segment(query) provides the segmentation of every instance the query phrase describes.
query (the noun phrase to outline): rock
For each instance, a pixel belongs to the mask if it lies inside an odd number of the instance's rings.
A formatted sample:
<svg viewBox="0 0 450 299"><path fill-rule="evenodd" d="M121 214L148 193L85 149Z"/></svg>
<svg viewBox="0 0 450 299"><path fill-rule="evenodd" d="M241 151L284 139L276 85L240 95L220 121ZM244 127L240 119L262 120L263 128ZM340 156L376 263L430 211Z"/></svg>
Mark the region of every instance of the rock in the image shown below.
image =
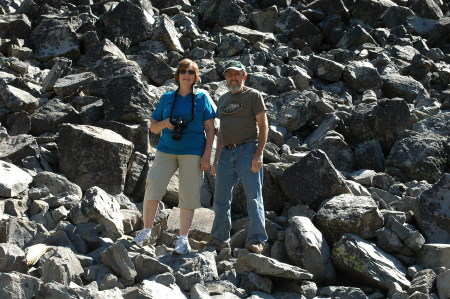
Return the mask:
<svg viewBox="0 0 450 299"><path fill-rule="evenodd" d="M412 126L412 130L421 133L428 133L426 134L432 133L443 137L444 138L450 135L450 127L449 129L450 122L450 113L440 113L442 114L435 115L425 119L416 123Z"/></svg>
<svg viewBox="0 0 450 299"><path fill-rule="evenodd" d="M33 182L33 187L42 187L46 188L50 194L58 198L65 197L71 197L78 202L82 196L82 192L81 188L77 185L71 182L65 177L61 175L55 173L49 172L44 171L39 173L34 177ZM59 206L52 206L52 208L56 208Z"/></svg>
<svg viewBox="0 0 450 299"><path fill-rule="evenodd" d="M110 130L98 128L93 126L65 124L61 126L59 131L58 156L61 172L65 174L68 179L80 186L82 190L86 190L93 186L97 186L114 195L123 191L125 183L127 165L133 149L133 144L123 138L118 134Z"/></svg>
<svg viewBox="0 0 450 299"><path fill-rule="evenodd" d="M336 47L345 49L349 48L353 48L367 44L373 44L377 45L377 43L371 35L364 28L359 25L356 25L351 27L348 31L345 32L336 45ZM376 84L381 80L378 78L377 82L373 82Z"/></svg>
<svg viewBox="0 0 450 299"><path fill-rule="evenodd" d="M344 82L348 83L352 88L359 92L362 92L368 89L376 89L382 87L382 81L380 76L376 68L369 62L359 61L350 63L345 66L342 77Z"/></svg>
<svg viewBox="0 0 450 299"><path fill-rule="evenodd" d="M32 23L26 14L2 14L0 17L0 38L15 39L28 39L30 36Z"/></svg>
<svg viewBox="0 0 450 299"><path fill-rule="evenodd" d="M23 249L28 242L30 242L37 233L42 231L35 222L26 220L16 217L9 217L0 220L0 243L8 243L16 245Z"/></svg>
<svg viewBox="0 0 450 299"><path fill-rule="evenodd" d="M114 239L119 238L123 233L123 222L122 215L119 211L120 207L119 203L110 195L98 187L93 187L87 190L80 203L80 212L88 219L104 225L108 236Z"/></svg>
<svg viewBox="0 0 450 299"><path fill-rule="evenodd" d="M31 121L28 113L24 111L21 111L8 115L7 120L8 134L11 136L16 136L22 134L27 134L30 132L31 128Z"/></svg>
<svg viewBox="0 0 450 299"><path fill-rule="evenodd" d="M80 54L79 43L76 34L77 25L71 23L63 20L51 19L44 19L39 25L34 28L31 34L31 40L33 41L35 48L35 57L40 60L46 61L58 56L65 57L69 59L77 60Z"/></svg>
<svg viewBox="0 0 450 299"><path fill-rule="evenodd" d="M171 50L181 53L184 53L184 49L179 40L180 36L176 27L172 20L165 15L162 15L157 21L156 26L151 39L163 41L166 47Z"/></svg>
<svg viewBox="0 0 450 299"><path fill-rule="evenodd" d="M392 29L400 25L405 24L406 20L411 17L415 16L414 12L409 8L402 6L394 5L396 6L391 6L387 8L381 16L380 19L388 29Z"/></svg>
<svg viewBox="0 0 450 299"><path fill-rule="evenodd" d="M164 264L160 262L155 258L145 255L138 255L134 261L137 274L136 278L139 282L150 277L158 274L169 273L174 274L171 268Z"/></svg>
<svg viewBox="0 0 450 299"><path fill-rule="evenodd" d="M210 209L204 208L200 208L195 210L194 218L191 226L189 232L189 236L194 239L208 241L214 218L214 212ZM167 223L167 231L173 233L178 234L180 226L180 209L175 207L171 209Z"/></svg>
<svg viewBox="0 0 450 299"><path fill-rule="evenodd" d="M225 296L225 298L244 298L248 295L247 294L244 290L237 287L233 284L230 282L226 280L221 280L217 281L204 283L208 290L210 295L218 295Z"/></svg>
<svg viewBox="0 0 450 299"><path fill-rule="evenodd" d="M134 147L134 152L138 152L145 155L156 150L149 144L150 132L147 125L143 123L139 124L133 123L125 123L117 121L111 120L113 121L100 121L97 125L103 128L111 130L119 134L124 138L133 143Z"/></svg>
<svg viewBox="0 0 450 299"><path fill-rule="evenodd" d="M209 299L211 298L209 294L208 289L202 284L198 283L192 287L190 291L191 299Z"/></svg>
<svg viewBox="0 0 450 299"><path fill-rule="evenodd" d="M250 29L246 27L237 25L233 25L231 26L227 26L222 29L225 34L229 33L233 33L247 40L252 44L256 44L258 42L273 42L275 41L275 37L272 33L268 33L262 32L256 30Z"/></svg>
<svg viewBox="0 0 450 299"><path fill-rule="evenodd" d="M349 5L349 9L352 16L362 20L369 24L374 22L378 20L386 9L393 6L398 6L394 1L386 0L382 1L370 0L364 0L355 5Z"/></svg>
<svg viewBox="0 0 450 299"><path fill-rule="evenodd" d="M53 89L58 96L62 96L64 97L71 96L77 93L86 85L94 81L96 78L94 74L90 72L83 72L85 73L72 74L59 79L56 82L53 86Z"/></svg>
<svg viewBox="0 0 450 299"><path fill-rule="evenodd" d="M398 97L405 99L408 103L412 103L417 96L423 93L427 94L426 90L422 84L416 80L408 76L404 76L397 74L386 74L380 76L383 82L382 89L383 95L389 98L393 98Z"/></svg>
<svg viewBox="0 0 450 299"><path fill-rule="evenodd" d="M152 25L155 23L154 14L151 3L136 1L134 2L126 2L120 3L107 13L103 14L96 24L103 32L105 36L123 51L129 48L130 45L134 45L150 38L152 34Z"/></svg>
<svg viewBox="0 0 450 299"><path fill-rule="evenodd" d="M242 273L246 271L251 271L263 275L292 279L312 279L313 275L307 271L302 268L279 262L278 261L261 255L257 255L252 253L242 254L238 257L236 268L237 273Z"/></svg>
<svg viewBox="0 0 450 299"><path fill-rule="evenodd" d="M127 56L111 41L106 38L94 46L89 52L84 55L82 55L78 61L78 64L82 66L89 67L93 64L102 59L106 57L113 57L126 60Z"/></svg>
<svg viewBox="0 0 450 299"><path fill-rule="evenodd" d="M373 244L364 240L357 236L352 234L344 234L340 240L333 245L332 254L333 263L339 270L343 271L349 275L355 277L360 281L372 286L381 288L388 291L390 283L395 282L399 284L404 288L410 287L410 283L406 277L407 273L407 269L396 259L381 250Z"/></svg>
<svg viewBox="0 0 450 299"><path fill-rule="evenodd" d="M81 285L82 283L80 276L83 272L83 269L79 261L71 249L64 247L56 247L47 251L44 255L40 260L42 272L42 279L44 283L52 282L56 282L60 283L64 285L69 285L71 281Z"/></svg>
<svg viewBox="0 0 450 299"><path fill-rule="evenodd" d="M296 216L289 219L288 226L286 230L285 245L287 254L294 265L298 266L310 272L313 276L315 281L324 281L331 282L335 280L336 276L331 260L331 256L330 249L322 234L314 225L309 218Z"/></svg>
<svg viewBox="0 0 450 299"><path fill-rule="evenodd" d="M50 91L53 87L57 80L67 74L72 64L72 61L66 58L62 58L58 57L59 58L55 58L55 61L50 71L44 78L42 82L42 90L45 91Z"/></svg>
<svg viewBox="0 0 450 299"><path fill-rule="evenodd" d="M415 292L418 291L424 294L430 294L430 292L434 284L436 277L436 275L432 269L425 269L416 273L413 277L412 282L411 280L411 285L407 291L409 295L411 295Z"/></svg>
<svg viewBox="0 0 450 299"><path fill-rule="evenodd" d="M314 219L314 222L327 239L332 244L340 239L343 234L350 233L355 234L364 239L372 238L377 230L383 226L383 219L374 200L370 197L366 196L356 196L348 194L343 194L330 198L322 203Z"/></svg>
<svg viewBox="0 0 450 299"><path fill-rule="evenodd" d="M334 82L340 81L342 74L344 70L345 66L341 64L336 62L316 55L312 55L309 62L309 67L314 74L316 76L327 81Z"/></svg>
<svg viewBox="0 0 450 299"><path fill-rule="evenodd" d="M58 99L52 99L42 106L40 107L30 116L31 120L31 134L37 135L46 132L57 132L59 125L65 123L69 123L76 124L80 123L79 113L75 110L73 106Z"/></svg>
<svg viewBox="0 0 450 299"><path fill-rule="evenodd" d="M226 57L234 56L239 54L245 50L245 48L249 46L249 41L244 38L240 37L233 33L228 33L221 39L221 43L217 49L219 52L221 56Z"/></svg>
<svg viewBox="0 0 450 299"><path fill-rule="evenodd" d="M276 5L275 5L268 7L260 11L256 11L249 14L249 17L252 22L256 28L258 30L264 32L273 32L275 27L275 24L278 18L278 10Z"/></svg>
<svg viewBox="0 0 450 299"><path fill-rule="evenodd" d="M325 296L329 296L332 298L342 298L342 299L346 298L350 299L351 298L357 298L364 299L368 298L360 288L352 287L344 287L336 286L338 287L331 286L330 286L322 288L319 292L319 295Z"/></svg>
<svg viewBox="0 0 450 299"><path fill-rule="evenodd" d="M334 195L351 192L346 185L343 177L334 167L324 152L320 150L314 150L299 161L286 169L279 177L280 184L283 191L289 199L292 204L304 203L308 205L314 209L318 207L323 200ZM302 185L297 183L302 181ZM320 181L320 185L316 184Z"/></svg>
<svg viewBox="0 0 450 299"><path fill-rule="evenodd" d="M268 278L257 274L252 272L245 272L242 276L241 278L240 287L246 290L249 292L257 291L269 294L272 293L272 281Z"/></svg>
<svg viewBox="0 0 450 299"><path fill-rule="evenodd" d="M128 167L125 186L124 189L124 194L129 195L133 194L134 190L140 189L141 185L143 185L143 176L145 167L147 164L147 156L136 151L132 155L129 162Z"/></svg>
<svg viewBox="0 0 450 299"><path fill-rule="evenodd" d="M0 273L0 296L3 298L32 298L39 292L42 282L41 280L30 275L15 272L7 273Z"/></svg>
<svg viewBox="0 0 450 299"><path fill-rule="evenodd" d="M213 1L201 1L199 8L199 15L203 17L203 20L207 25L212 27L217 24L223 27L231 25L235 25L239 24L243 21L245 17L244 13L237 3L229 0L225 1L215 0Z"/></svg>
<svg viewBox="0 0 450 299"><path fill-rule="evenodd" d="M0 272L10 272L14 271L24 273L28 271L24 252L17 246L13 244L0 243Z"/></svg>
<svg viewBox="0 0 450 299"><path fill-rule="evenodd" d="M69 298L73 296L76 297L89 297L90 295L89 289L84 288L80 287L76 284L66 285L56 282L49 282L44 284L43 284L39 292L35 298L39 299L50 298L54 298L58 297Z"/></svg>
<svg viewBox="0 0 450 299"><path fill-rule="evenodd" d="M417 264L427 269L431 269L439 267L444 267L449 268L450 262L449 254L450 246L447 244L429 243L431 244L425 244L421 249L417 257Z"/></svg>
<svg viewBox="0 0 450 299"><path fill-rule="evenodd" d="M170 66L163 60L155 54L147 51L138 55L128 56L131 59L137 62L141 69L143 74L148 77L151 82L157 86L162 86L166 81L174 78L174 72ZM159 72L154 72L155 68L157 68Z"/></svg>
<svg viewBox="0 0 450 299"><path fill-rule="evenodd" d="M450 272L449 270L445 270L447 271L441 273L437 275L436 282L438 294L440 298L445 298L450 296L450 284L447 283L450 281Z"/></svg>
<svg viewBox="0 0 450 299"><path fill-rule="evenodd" d="M284 34L287 38L293 38L295 37L304 40L310 47L314 49L318 49L322 41L323 36L319 29L312 23L302 14L297 10L293 7L287 7L287 8L279 12L279 17L276 23L274 29L275 33L280 33Z"/></svg>
<svg viewBox="0 0 450 299"><path fill-rule="evenodd" d="M204 251L200 253L196 253L192 252L187 255L180 256L171 254L165 255L159 258L160 262L168 266L175 272L179 272L183 274L187 274L194 271L200 271L202 277L205 282L214 280L218 278L217 265L216 267L215 255L211 252ZM187 256L191 259L186 259Z"/></svg>
<svg viewBox="0 0 450 299"><path fill-rule="evenodd" d="M384 170L385 161L385 157L383 153L383 150L379 141L380 140L372 140L366 141L357 145L355 149L355 159L358 166L362 169L369 169L380 172Z"/></svg>
<svg viewBox="0 0 450 299"><path fill-rule="evenodd" d="M13 164L0 160L0 197L15 197L19 196L19 194L28 189L28 185L32 182L33 179L30 175Z"/></svg>
<svg viewBox="0 0 450 299"><path fill-rule="evenodd" d="M434 183L445 173L445 166L448 160L445 148L445 141L438 135L430 133L418 133L407 130L399 136L395 144L386 160L386 173L392 176L396 176L406 181L415 180L425 180L430 183Z"/></svg>
<svg viewBox="0 0 450 299"><path fill-rule="evenodd" d="M37 109L39 104L39 100L31 94L23 90L10 85L5 85L7 86L1 88L0 92L0 96L3 100L10 111L15 112L25 111L29 113L33 113Z"/></svg>
<svg viewBox="0 0 450 299"><path fill-rule="evenodd" d="M440 19L444 17L443 13L441 9L435 1L425 0L415 0L410 7L414 12L424 18L433 19L439 20Z"/></svg>
<svg viewBox="0 0 450 299"><path fill-rule="evenodd" d="M296 131L307 123L314 115L314 109L311 101L308 97L304 97L301 93L294 91L282 95L281 97L268 97L265 101L268 111L268 116L269 120L285 128L289 131Z"/></svg>
<svg viewBox="0 0 450 299"><path fill-rule="evenodd" d="M109 266L118 276L124 279L124 283L132 285L137 274L135 266L129 257L126 249L122 243L118 242L113 245L109 246L101 255L102 261L105 265Z"/></svg>
<svg viewBox="0 0 450 299"><path fill-rule="evenodd" d="M109 82L107 91L103 99L104 103L105 117L108 120L139 123L147 120L153 109L153 102L148 100L151 98L141 80L135 76L129 75L128 76L118 77L113 79Z"/></svg>
<svg viewBox="0 0 450 299"><path fill-rule="evenodd" d="M340 134L334 131L328 131L325 136L316 141L315 149L321 150L326 153L326 154L336 168L340 170L347 171L353 171L355 168L355 160L354 153L350 146L344 141L344 137Z"/></svg>

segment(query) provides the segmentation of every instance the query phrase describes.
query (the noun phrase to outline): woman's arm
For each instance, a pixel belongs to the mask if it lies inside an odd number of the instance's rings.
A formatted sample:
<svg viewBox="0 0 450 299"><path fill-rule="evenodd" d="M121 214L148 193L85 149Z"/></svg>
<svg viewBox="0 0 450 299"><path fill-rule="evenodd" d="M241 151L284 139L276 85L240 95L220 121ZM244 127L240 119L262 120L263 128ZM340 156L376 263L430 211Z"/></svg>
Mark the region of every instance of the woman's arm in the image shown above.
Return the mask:
<svg viewBox="0 0 450 299"><path fill-rule="evenodd" d="M165 120L158 121L152 118L150 118L150 122L149 127L150 131L155 134L159 134L163 129L167 128L173 131L174 127L170 122L170 120L169 118L163 119Z"/></svg>
<svg viewBox="0 0 450 299"><path fill-rule="evenodd" d="M201 159L200 164L200 170L205 171L209 169L213 142L214 142L215 134L214 122L214 118L203 121L206 134L206 142L204 152Z"/></svg>

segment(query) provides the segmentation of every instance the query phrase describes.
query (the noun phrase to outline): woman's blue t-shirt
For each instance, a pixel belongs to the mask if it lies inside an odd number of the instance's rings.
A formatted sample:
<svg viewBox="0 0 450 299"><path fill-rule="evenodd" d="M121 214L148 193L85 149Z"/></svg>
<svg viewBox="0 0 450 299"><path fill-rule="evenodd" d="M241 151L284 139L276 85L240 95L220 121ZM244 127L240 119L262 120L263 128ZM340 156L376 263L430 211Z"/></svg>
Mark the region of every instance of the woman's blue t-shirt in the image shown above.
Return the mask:
<svg viewBox="0 0 450 299"><path fill-rule="evenodd" d="M194 90L195 102L195 115L192 120L192 93L188 94L184 97L178 94L173 113L172 118L182 117L184 120L188 121L187 128L183 130L181 139L179 141L172 139L173 130L166 128L162 130L162 134L158 143L157 150L171 154L182 155L197 155L202 156L204 151L206 140L204 126L204 121L216 117L215 111L212 105L212 101L207 93ZM174 102L175 91L170 91L161 96L160 100L151 116L155 120L160 121L170 117L173 102Z"/></svg>

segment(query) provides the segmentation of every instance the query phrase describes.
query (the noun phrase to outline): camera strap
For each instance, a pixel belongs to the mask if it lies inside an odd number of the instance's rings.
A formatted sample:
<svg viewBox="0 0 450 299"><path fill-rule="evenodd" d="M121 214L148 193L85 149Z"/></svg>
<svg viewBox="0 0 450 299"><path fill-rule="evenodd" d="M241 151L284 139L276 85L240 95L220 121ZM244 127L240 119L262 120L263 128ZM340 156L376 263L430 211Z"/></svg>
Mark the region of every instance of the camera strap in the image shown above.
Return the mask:
<svg viewBox="0 0 450 299"><path fill-rule="evenodd" d="M191 119L188 121L186 122L190 122L194 119L195 115L195 96L193 91L192 90L191 97L191 108L192 106L191 115ZM173 116L173 112L176 104L178 92L178 88L175 92L174 99L171 107L170 118L171 120Z"/></svg>

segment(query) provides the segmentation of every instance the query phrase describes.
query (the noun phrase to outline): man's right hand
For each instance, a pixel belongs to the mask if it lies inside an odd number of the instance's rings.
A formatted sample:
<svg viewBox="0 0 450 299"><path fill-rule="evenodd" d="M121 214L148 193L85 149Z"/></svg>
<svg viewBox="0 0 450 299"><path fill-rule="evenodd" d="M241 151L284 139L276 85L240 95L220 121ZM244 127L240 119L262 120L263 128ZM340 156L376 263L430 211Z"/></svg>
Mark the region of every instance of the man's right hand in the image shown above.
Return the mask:
<svg viewBox="0 0 450 299"><path fill-rule="evenodd" d="M214 176L216 176L217 166L216 162L215 164L214 162L212 166L211 164L211 174Z"/></svg>

